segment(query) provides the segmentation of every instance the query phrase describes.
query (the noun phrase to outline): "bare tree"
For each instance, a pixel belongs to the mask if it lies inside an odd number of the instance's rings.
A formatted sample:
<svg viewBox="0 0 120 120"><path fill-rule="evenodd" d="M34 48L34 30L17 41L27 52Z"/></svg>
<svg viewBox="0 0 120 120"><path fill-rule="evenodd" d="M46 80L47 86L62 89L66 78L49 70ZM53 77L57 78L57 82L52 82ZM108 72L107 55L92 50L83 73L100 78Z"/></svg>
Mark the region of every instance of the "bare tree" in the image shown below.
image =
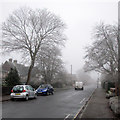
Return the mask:
<svg viewBox="0 0 120 120"><path fill-rule="evenodd" d="M87 47L87 49L86 53L87 53L85 57L86 58L86 62L84 68L87 72L88 71L94 70L105 74L105 73L110 75L114 78L115 77L118 70L118 44L117 39L118 33L117 26L111 25L104 25L102 22L100 25L96 26L94 33L95 42L91 45L93 46Z"/></svg>
<svg viewBox="0 0 120 120"><path fill-rule="evenodd" d="M41 53L37 59L38 65L36 66L38 66L40 70L40 74L41 74L46 84L47 83L51 83L51 81L55 79L56 75L60 72L63 67L63 63L61 59L61 53L59 48L53 47L48 46L47 48L46 46L41 49L43 49Z"/></svg>
<svg viewBox="0 0 120 120"><path fill-rule="evenodd" d="M30 78L31 72L35 64L37 55L40 54L41 48L42 46L47 45L55 46L64 44L65 36L64 38L63 32L65 25L60 18L45 9L43 10L35 10L35 11L29 8L22 8L18 10L17 10L12 13L7 20L7 21L2 24L2 28L3 46L3 50L9 52L20 50L18 51L22 52L24 57L29 59L30 61L30 66L28 71L28 75L26 85L30 80Z"/></svg>

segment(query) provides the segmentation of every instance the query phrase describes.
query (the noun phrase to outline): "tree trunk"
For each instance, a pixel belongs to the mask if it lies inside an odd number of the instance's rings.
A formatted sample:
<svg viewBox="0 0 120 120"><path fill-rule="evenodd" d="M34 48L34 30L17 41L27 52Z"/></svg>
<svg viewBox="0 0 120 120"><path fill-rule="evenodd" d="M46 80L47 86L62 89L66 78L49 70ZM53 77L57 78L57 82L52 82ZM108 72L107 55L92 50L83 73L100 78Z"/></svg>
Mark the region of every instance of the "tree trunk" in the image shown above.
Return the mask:
<svg viewBox="0 0 120 120"><path fill-rule="evenodd" d="M32 70L34 66L34 61L32 61L28 71L27 82L26 80L26 85L29 83L31 75Z"/></svg>
<svg viewBox="0 0 120 120"><path fill-rule="evenodd" d="M47 78L45 78L45 84L49 83L47 82Z"/></svg>

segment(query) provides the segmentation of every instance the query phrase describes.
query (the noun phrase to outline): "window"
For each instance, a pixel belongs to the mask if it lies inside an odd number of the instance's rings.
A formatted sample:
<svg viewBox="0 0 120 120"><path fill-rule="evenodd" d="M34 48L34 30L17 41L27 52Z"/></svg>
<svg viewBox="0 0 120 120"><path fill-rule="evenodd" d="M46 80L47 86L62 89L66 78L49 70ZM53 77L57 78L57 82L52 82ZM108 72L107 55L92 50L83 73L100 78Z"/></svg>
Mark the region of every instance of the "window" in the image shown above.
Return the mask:
<svg viewBox="0 0 120 120"><path fill-rule="evenodd" d="M29 88L31 91L35 91L34 90L30 85Z"/></svg>
<svg viewBox="0 0 120 120"><path fill-rule="evenodd" d="M28 90L30 90L29 87L29 86L24 87Z"/></svg>
<svg viewBox="0 0 120 120"><path fill-rule="evenodd" d="M13 92L22 92L24 89L24 87L22 86L16 86L13 88Z"/></svg>

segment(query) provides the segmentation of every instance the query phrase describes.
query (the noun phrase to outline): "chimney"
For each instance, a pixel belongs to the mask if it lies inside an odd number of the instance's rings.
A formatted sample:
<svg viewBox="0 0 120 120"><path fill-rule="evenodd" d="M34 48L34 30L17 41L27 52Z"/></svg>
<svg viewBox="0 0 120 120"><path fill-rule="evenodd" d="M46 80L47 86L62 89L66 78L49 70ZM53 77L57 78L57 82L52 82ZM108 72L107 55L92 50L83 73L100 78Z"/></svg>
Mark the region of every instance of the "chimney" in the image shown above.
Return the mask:
<svg viewBox="0 0 120 120"><path fill-rule="evenodd" d="M11 59L10 57L9 62L12 62L12 58Z"/></svg>

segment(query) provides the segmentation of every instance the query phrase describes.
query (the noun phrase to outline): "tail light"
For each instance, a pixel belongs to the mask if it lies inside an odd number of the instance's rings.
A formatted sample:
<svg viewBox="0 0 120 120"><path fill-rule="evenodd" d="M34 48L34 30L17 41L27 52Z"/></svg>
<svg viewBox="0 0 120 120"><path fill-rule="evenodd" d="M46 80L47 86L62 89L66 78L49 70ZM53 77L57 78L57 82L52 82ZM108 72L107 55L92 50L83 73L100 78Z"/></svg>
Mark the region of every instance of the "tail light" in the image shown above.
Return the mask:
<svg viewBox="0 0 120 120"><path fill-rule="evenodd" d="M23 92L26 92L26 90L23 90Z"/></svg>
<svg viewBox="0 0 120 120"><path fill-rule="evenodd" d="M11 93L13 93L13 90L11 90Z"/></svg>

